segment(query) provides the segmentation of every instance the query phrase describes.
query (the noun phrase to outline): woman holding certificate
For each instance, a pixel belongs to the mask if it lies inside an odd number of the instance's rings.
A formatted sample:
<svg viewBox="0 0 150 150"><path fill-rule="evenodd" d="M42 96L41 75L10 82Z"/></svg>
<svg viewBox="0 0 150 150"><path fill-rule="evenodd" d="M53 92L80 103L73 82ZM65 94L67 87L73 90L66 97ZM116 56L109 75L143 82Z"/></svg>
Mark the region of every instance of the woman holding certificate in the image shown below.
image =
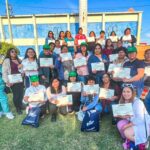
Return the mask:
<svg viewBox="0 0 150 150"><path fill-rule="evenodd" d="M80 49L81 47L81 52L76 54L75 57L74 61L74 65L77 70L78 76L78 81L80 81L84 83L86 83L86 80L89 74L88 70L87 63L89 56L87 50L87 43L83 42L82 44L81 42Z"/></svg>
<svg viewBox="0 0 150 150"><path fill-rule="evenodd" d="M29 76L36 75L38 75L38 66L36 53L34 49L32 48L28 48L26 51L24 59L23 58L22 63L17 67L22 70L25 75L25 88L27 88L31 85L30 81Z"/></svg>
<svg viewBox="0 0 150 150"><path fill-rule="evenodd" d="M47 38L45 40L45 44L48 44L52 42L55 43L54 33L51 31L49 31L48 34Z"/></svg>
<svg viewBox="0 0 150 150"><path fill-rule="evenodd" d="M135 142L135 146L136 145L142 144L147 142L147 138L149 135L149 126L150 124L149 119L150 117L147 112L143 102L139 99L140 98L135 97L135 90L132 84L123 84L122 94L121 98L119 102L121 104L126 104L131 103L132 109L132 111L129 110L131 109L126 107L126 113L120 113L117 117L122 119L117 123L117 127L122 137L122 138L126 139L125 143L123 145L124 148L128 148L127 146L129 141L128 140L132 141L130 142Z"/></svg>
<svg viewBox="0 0 150 150"><path fill-rule="evenodd" d="M89 33L89 37L87 37L88 47L89 52L90 52L92 55L95 48L96 38L96 37L95 33L96 32L92 31Z"/></svg>
<svg viewBox="0 0 150 150"><path fill-rule="evenodd" d="M46 93L47 93L48 101L49 99L50 109L51 117L51 121L54 122L56 121L57 113L57 111L59 107L59 111L62 115L66 115L67 113L67 111L66 106L60 106L58 107L59 102L58 99L60 97L64 95L66 95L66 90L65 86L63 86L58 78L53 78L51 84L52 85L48 87Z"/></svg>
<svg viewBox="0 0 150 150"><path fill-rule="evenodd" d="M65 35L64 31L61 31L60 30L58 39L60 42L61 47L62 45L66 45L65 41L64 38L65 40Z"/></svg>
<svg viewBox="0 0 150 150"><path fill-rule="evenodd" d="M105 64L108 60L107 56L103 54L102 53L102 46L100 44L96 44L95 47L94 52L93 50L94 54L89 57L88 62L88 67L89 73L95 77L96 79L96 83L99 84L100 84L102 77L102 76L105 71Z"/></svg>
<svg viewBox="0 0 150 150"><path fill-rule="evenodd" d="M13 101L16 108L16 111L19 113L17 114L22 114L22 110L21 112L22 107L23 91L23 81L21 73L19 71L18 67L21 63L21 62L17 55L17 50L13 48L12 48L7 51L6 57L3 63L2 68L2 75L3 79L7 86L11 88L12 89L13 97Z"/></svg>
<svg viewBox="0 0 150 150"><path fill-rule="evenodd" d="M96 41L96 43L99 43L102 47L103 48L104 48L106 40L105 33L106 32L102 30L101 32L100 30L100 36Z"/></svg>

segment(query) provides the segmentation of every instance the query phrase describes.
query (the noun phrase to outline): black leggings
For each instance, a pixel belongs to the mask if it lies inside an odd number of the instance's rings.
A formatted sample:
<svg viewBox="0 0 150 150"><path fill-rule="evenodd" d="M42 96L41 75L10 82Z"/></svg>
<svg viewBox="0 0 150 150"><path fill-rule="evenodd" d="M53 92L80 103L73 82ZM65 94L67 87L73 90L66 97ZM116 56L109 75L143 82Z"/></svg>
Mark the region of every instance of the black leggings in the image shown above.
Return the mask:
<svg viewBox="0 0 150 150"><path fill-rule="evenodd" d="M23 92L24 88L23 83L15 83L15 85L14 83L12 87L11 85L11 89L13 94L13 102L16 108L17 109L21 109L22 105L23 96Z"/></svg>

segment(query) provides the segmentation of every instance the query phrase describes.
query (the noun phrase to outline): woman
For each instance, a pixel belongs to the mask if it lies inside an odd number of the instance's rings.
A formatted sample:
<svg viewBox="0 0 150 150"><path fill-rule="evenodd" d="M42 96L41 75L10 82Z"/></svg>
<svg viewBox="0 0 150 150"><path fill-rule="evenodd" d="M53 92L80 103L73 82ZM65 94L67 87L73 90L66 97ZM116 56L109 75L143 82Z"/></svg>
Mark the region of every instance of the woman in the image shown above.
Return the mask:
<svg viewBox="0 0 150 150"><path fill-rule="evenodd" d="M21 61L18 57L17 54L17 50L13 48L10 48L7 52L6 57L3 63L2 68L2 75L3 79L7 86L11 88L13 95L13 102L16 108L16 110L18 114L22 114L22 110L21 112L22 107L23 91L23 82L15 83L11 84L8 78L8 75L20 74L18 67L21 63Z"/></svg>
<svg viewBox="0 0 150 150"><path fill-rule="evenodd" d="M107 39L105 44L105 48L104 48L102 53L105 54L109 59L109 55L113 53L114 48L111 40L109 39Z"/></svg>
<svg viewBox="0 0 150 150"><path fill-rule="evenodd" d="M109 40L110 38L112 42L115 43L118 41L118 37L115 32L116 31L112 31L109 37Z"/></svg>
<svg viewBox="0 0 150 150"><path fill-rule="evenodd" d="M32 48L28 48L26 51L25 56L22 62L18 67L19 69L23 69L22 70L25 75L25 88L28 88L31 84L29 78L29 76L36 75L38 75L38 69L37 58L35 50Z"/></svg>
<svg viewBox="0 0 150 150"><path fill-rule="evenodd" d="M96 41L96 43L102 44L101 45L103 49L105 45L105 39L106 41L105 35L105 31L101 30L103 31L100 31L100 36Z"/></svg>
<svg viewBox="0 0 150 150"><path fill-rule="evenodd" d="M47 38L45 40L45 44L48 44L52 42L55 43L54 33L51 31L49 31L48 34Z"/></svg>
<svg viewBox="0 0 150 150"><path fill-rule="evenodd" d="M130 28L126 28L124 32L124 34L121 38L121 40L123 43L124 47L128 48L130 46L134 46L135 42L136 44L136 39L134 35L131 34L131 29Z"/></svg>
<svg viewBox="0 0 150 150"><path fill-rule="evenodd" d="M64 38L65 40L65 35L64 31L61 31L60 30L58 39L60 42L61 47L63 45L65 45L65 41Z"/></svg>
<svg viewBox="0 0 150 150"><path fill-rule="evenodd" d="M148 72L146 71L148 67L149 69L150 67L150 49L147 49L145 52L144 56L145 58L144 63L145 61L145 72ZM150 115L150 90L149 90L145 98L144 102L148 112ZM144 80L144 86L145 86L150 89L150 74L145 73Z"/></svg>
<svg viewBox="0 0 150 150"><path fill-rule="evenodd" d="M53 122L57 121L56 120L58 107L57 106L58 103L57 98L59 96L65 95L66 93L66 89L63 85L62 87L60 80L57 78L53 78L51 82L50 88L49 86L47 89L47 91L46 91L50 106L51 120ZM66 115L67 113L67 111L66 106L61 106L59 107L59 111L62 115Z"/></svg>
<svg viewBox="0 0 150 150"><path fill-rule="evenodd" d="M86 83L87 76L89 75L87 64L85 65L84 65L76 67L78 75L78 81L80 81L84 83ZM81 48L81 52L76 54L75 57L75 58L80 59L81 58L85 58L87 63L89 56L87 50L87 43L83 42L82 44L81 42L80 50Z"/></svg>
<svg viewBox="0 0 150 150"><path fill-rule="evenodd" d="M132 84L123 84L122 94L121 98L119 102L120 104L131 103L132 103L133 111L133 116L128 115L126 116L117 116L122 119L117 123L117 127L122 137L122 138L127 139L133 142L135 142L135 145L137 145L141 144L146 143L147 139L146 134L146 130L148 135L149 135L149 128L147 128L147 125L150 123L148 122L150 121L146 120L145 115L147 115L149 119L149 115L148 115L144 105L142 101L136 97L135 96L135 90ZM123 144L124 148L127 148L127 141Z"/></svg>
<svg viewBox="0 0 150 150"><path fill-rule="evenodd" d="M69 72L74 70L73 62L71 54L69 59L68 57L68 60L63 60L62 55L65 54L69 54L68 51L68 47L65 45L64 44L61 48L61 52L60 57L59 56L56 60L55 67L57 69L59 78L62 82L66 85L68 79L69 73Z"/></svg>
<svg viewBox="0 0 150 150"><path fill-rule="evenodd" d="M94 48L95 48L96 36L94 31L91 31L89 34L89 38L92 38L92 41L88 41L88 49L91 54L93 54Z"/></svg>
<svg viewBox="0 0 150 150"><path fill-rule="evenodd" d="M67 44L68 48L68 50L73 56L74 54L74 38L72 36L70 31L66 31L65 35L65 39L64 39ZM70 43L73 43L73 45L70 45Z"/></svg>
<svg viewBox="0 0 150 150"><path fill-rule="evenodd" d="M68 95L71 94L73 98L73 102L72 109L73 111L78 112L79 110L80 105L81 91L77 92L79 91L73 92L69 92L67 88L67 93ZM77 73L75 71L71 71L69 74L68 84L69 83L76 83L77 81Z"/></svg>
<svg viewBox="0 0 150 150"><path fill-rule="evenodd" d="M100 88L109 89L115 90L114 91L114 97L113 95L110 99L106 99L102 97L100 97L100 98L102 105L102 109L103 107L102 112L105 113L111 113L112 116L112 105L117 103L120 97L120 90L119 86L112 81L109 74L105 73L104 75L103 73L102 80L102 85L101 83ZM112 119L112 124L115 124L116 122L116 121L113 117Z"/></svg>
<svg viewBox="0 0 150 150"><path fill-rule="evenodd" d="M108 60L106 55L102 54L102 46L101 45L97 43L95 46L95 48L93 52L95 53L89 57L88 61L88 65L89 73L94 76L95 76L96 80L96 83L99 84L100 84L102 76L105 71L105 67L104 70L98 71L92 69L92 63L97 63L101 62L106 63Z"/></svg>

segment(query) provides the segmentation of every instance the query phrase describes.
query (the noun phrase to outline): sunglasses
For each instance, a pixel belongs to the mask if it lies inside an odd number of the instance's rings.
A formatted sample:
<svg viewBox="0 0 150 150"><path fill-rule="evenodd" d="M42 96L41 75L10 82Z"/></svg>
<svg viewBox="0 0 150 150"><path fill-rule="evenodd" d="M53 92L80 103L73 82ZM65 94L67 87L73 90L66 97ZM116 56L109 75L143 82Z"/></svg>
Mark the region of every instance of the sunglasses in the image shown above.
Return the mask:
<svg viewBox="0 0 150 150"><path fill-rule="evenodd" d="M14 50L12 50L11 53L18 53Z"/></svg>
<svg viewBox="0 0 150 150"><path fill-rule="evenodd" d="M134 89L135 89L135 85L134 87L133 84L129 84L126 83L122 84L122 88L128 87Z"/></svg>

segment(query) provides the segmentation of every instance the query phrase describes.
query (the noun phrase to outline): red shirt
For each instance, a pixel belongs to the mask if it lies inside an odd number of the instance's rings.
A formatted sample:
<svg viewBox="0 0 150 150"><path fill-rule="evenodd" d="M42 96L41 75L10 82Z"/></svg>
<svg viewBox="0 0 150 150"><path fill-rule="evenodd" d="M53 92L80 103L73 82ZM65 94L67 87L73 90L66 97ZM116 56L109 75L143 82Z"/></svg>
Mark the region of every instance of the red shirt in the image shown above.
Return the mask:
<svg viewBox="0 0 150 150"><path fill-rule="evenodd" d="M85 40L86 43L86 36L83 34L77 34L75 37L76 40L77 38L77 42L79 40ZM79 46L78 42L77 43Z"/></svg>

